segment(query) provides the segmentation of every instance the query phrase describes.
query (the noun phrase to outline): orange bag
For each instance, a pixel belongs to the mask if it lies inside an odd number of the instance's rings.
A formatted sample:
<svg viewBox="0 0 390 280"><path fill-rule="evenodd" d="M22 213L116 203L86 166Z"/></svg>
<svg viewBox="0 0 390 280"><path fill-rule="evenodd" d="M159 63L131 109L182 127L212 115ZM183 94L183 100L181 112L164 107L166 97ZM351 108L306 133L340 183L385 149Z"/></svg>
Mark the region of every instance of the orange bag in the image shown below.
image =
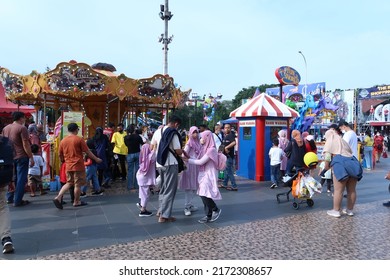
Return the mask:
<svg viewBox="0 0 390 280"><path fill-rule="evenodd" d="M292 185L292 189L291 194L292 192L293 197L298 198L299 196L300 187L301 179L303 175L301 172L299 172L296 178L293 180Z"/></svg>

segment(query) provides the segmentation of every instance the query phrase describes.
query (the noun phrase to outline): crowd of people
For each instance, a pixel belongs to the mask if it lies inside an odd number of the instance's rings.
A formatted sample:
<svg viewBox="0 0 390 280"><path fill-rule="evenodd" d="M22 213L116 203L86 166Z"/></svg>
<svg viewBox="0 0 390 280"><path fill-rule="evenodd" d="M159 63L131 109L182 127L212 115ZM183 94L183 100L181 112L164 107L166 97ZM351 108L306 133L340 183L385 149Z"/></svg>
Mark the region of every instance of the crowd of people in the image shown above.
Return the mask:
<svg viewBox="0 0 390 280"><path fill-rule="evenodd" d="M103 195L105 189L110 188L115 181L123 182L131 193L138 192L139 200L138 205L140 217L148 217L155 214L148 210L148 203L152 192L158 192L158 209L156 214L159 223L175 222L176 218L171 214L177 190L184 192L183 212L186 217L198 210L195 197L199 197L205 211L205 216L197 221L201 223L215 222L222 213L217 203L222 197L220 190L237 191L238 187L235 178L237 136L230 124L216 125L212 132L206 125L194 126L178 131L182 120L173 114L165 126L160 126L152 135L147 126L125 125L120 123L116 126L110 122L107 127L97 127L93 136L85 141L79 134L80 127L75 123L70 123L66 128L69 134L60 141L58 152L61 163L60 175L61 189L52 201L57 209L63 209L65 203L63 199L65 193L70 192L72 207L88 206L87 202L82 199L90 189L91 195ZM331 125L325 134L325 142L323 150L323 158L318 175L321 179L321 184L326 184L328 193L333 191L333 208L326 213L333 217L339 217L343 214L353 217L356 198L356 185L363 175L363 166L369 171L373 164L378 164L386 151L386 139L378 131L372 139L370 132L358 137L349 124L343 121L338 124ZM9 188L1 188L5 198L4 204L12 204L15 208L29 205L30 201L24 200L25 186L29 188L31 197L45 194L42 185L43 162L41 144L45 140L42 127L33 123L26 127L25 116L22 112L14 112L14 122L3 129L2 135L11 140L14 152L13 163L14 167L13 178L10 182L1 182ZM294 172L306 168L304 159L305 153L318 151L312 136L305 132L301 134L298 130L292 130L289 138L286 130L279 130L277 138L273 139L273 145L269 152L271 171L271 188L276 188L283 184L283 176L293 176ZM0 213L2 222L0 230L4 254L14 252L7 208L1 202ZM222 180L218 179L220 154L224 154L226 162ZM359 160L359 141L364 150L364 165ZM180 161L185 161L186 168L179 173ZM343 196L347 198L346 207L342 207ZM383 205L390 207L390 201ZM390 180L390 172L385 178Z"/></svg>

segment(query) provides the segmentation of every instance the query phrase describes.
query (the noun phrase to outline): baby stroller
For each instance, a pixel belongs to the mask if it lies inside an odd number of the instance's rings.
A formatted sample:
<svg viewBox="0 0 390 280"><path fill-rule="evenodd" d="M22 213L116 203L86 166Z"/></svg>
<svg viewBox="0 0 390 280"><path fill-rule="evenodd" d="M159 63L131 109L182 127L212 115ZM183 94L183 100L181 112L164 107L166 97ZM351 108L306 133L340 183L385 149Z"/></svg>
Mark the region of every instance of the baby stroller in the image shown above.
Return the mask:
<svg viewBox="0 0 390 280"><path fill-rule="evenodd" d="M286 176L282 179L285 185L290 188L287 192L278 193L276 196L277 202L280 203L281 201L280 197L285 195L288 202L290 199L290 193L293 197L294 201L292 205L295 210L299 209L300 205L306 203L308 207L313 207L314 203L313 199L311 198L315 192L321 192L322 185L309 175L310 170L316 168L318 161L317 155L311 152L308 152L315 155L314 158L312 154L307 157L311 157L311 161L307 160L306 159L305 164L309 167L305 168L298 169L294 175L290 177Z"/></svg>

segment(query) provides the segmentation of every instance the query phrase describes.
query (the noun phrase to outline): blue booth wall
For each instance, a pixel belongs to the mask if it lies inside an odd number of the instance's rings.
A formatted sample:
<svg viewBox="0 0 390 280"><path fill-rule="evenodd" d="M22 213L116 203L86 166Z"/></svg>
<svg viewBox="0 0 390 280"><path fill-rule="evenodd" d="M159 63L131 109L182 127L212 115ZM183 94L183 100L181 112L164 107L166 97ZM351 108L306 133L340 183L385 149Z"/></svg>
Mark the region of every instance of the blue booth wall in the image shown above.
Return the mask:
<svg viewBox="0 0 390 280"><path fill-rule="evenodd" d="M238 135L238 143L239 151L238 149L239 157L239 168L236 173L239 176L253 180L255 180L256 160L256 126L247 127L243 127L239 126ZM250 119L245 118L245 121L251 120L255 120L254 118Z"/></svg>

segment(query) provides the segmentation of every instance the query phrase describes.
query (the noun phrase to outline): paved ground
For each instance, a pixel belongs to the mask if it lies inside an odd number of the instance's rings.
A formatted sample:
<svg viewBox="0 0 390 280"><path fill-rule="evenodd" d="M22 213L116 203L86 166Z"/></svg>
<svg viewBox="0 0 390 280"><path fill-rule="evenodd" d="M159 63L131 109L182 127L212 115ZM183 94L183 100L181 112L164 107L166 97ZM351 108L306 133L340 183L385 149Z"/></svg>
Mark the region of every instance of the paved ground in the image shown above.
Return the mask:
<svg viewBox="0 0 390 280"><path fill-rule="evenodd" d="M238 192L221 191L223 199L218 204L222 211L221 217L214 223L200 224L196 221L203 216L200 198L195 199L200 210L189 217L184 216L183 209L184 194L178 191L173 210L177 222L161 224L157 222L156 216L148 217L139 217L136 205L138 194L126 191L120 182L113 189L109 189L104 196L85 198L89 205L85 207L75 208L68 203L62 211L55 208L52 202L54 193L40 197L31 198L32 204L25 207L16 208L10 207L12 222L13 238L16 249L14 254L0 256L0 259L18 260L33 259L88 259L92 260L179 259L188 260L223 259L316 260L338 259L361 260L390 260L390 209L382 206L383 202L389 199L388 182L383 178L390 165L390 159L384 159L375 170L365 172L364 177L358 185L358 198L354 217L343 216L339 219L330 217L325 213L332 206L332 197L327 193L314 195L314 207L303 205L296 211L292 206L292 201L277 203L275 195L287 188L269 189L269 182L256 182L237 177L240 188ZM149 208L156 214L157 196L152 196Z"/></svg>

